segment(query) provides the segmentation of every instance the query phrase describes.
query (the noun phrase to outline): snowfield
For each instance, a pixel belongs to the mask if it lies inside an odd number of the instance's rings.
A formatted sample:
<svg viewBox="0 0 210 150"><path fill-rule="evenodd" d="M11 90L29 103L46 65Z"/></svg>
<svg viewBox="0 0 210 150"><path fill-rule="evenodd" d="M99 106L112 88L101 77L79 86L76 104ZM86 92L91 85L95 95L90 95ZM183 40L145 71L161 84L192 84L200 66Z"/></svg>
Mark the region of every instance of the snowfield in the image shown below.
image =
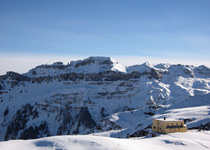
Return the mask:
<svg viewBox="0 0 210 150"><path fill-rule="evenodd" d="M139 138L123 139L107 137L90 135L86 135L64 136L57 136L37 139L35 140L13 140L4 142L0 142L0 150L14 150L73 150L137 150L141 149L148 150L154 149L161 150L200 150L210 149L210 131L202 131L192 130L185 133L180 133L160 134L159 136L151 138Z"/></svg>

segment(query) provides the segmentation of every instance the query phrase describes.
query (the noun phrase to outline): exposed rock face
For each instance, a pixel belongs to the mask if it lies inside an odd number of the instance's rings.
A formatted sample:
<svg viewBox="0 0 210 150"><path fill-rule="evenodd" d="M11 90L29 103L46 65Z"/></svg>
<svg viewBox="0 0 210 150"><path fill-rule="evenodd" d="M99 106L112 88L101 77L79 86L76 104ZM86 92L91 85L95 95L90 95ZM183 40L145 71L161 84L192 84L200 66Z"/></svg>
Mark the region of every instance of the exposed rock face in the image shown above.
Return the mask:
<svg viewBox="0 0 210 150"><path fill-rule="evenodd" d="M20 139L35 139L37 138L50 136L48 127L48 123L44 121L37 127L38 126L31 126L28 128L24 129L24 130L21 134Z"/></svg>
<svg viewBox="0 0 210 150"><path fill-rule="evenodd" d="M39 117L38 113L36 109L34 110L33 111L33 106L29 105L31 104L27 104L25 105L21 108L21 109L17 111L10 123L8 125L5 136L5 140L12 139L16 139L20 131L28 132L26 131L25 130L27 126L26 125L29 120L33 120L38 117ZM26 137L26 133L22 133L24 138ZM20 139L22 137L21 135Z"/></svg>
<svg viewBox="0 0 210 150"><path fill-rule="evenodd" d="M144 127L139 127L129 123L131 120L125 117L126 122L117 122L118 118L122 113L137 116L137 111L145 118L138 118L146 121L154 115L155 115L157 110L163 106L176 104L186 100L187 98L210 93L210 69L204 66L198 67L179 65L160 64L155 66L148 63L129 67L127 69L108 57L91 57L84 60L74 61L66 65L61 62L57 62L51 65L42 65L30 70L28 73L20 74L13 72L8 72L6 75L0 76L0 118L0 140L21 139L31 139L41 137L56 135L81 134L85 134L93 132L100 132L112 130L116 130L131 127L129 130L130 134L126 137L138 136L143 136L149 133L149 129L145 129L148 125Z"/></svg>
<svg viewBox="0 0 210 150"><path fill-rule="evenodd" d="M64 109L60 110L60 112L56 118L58 122L61 122L57 132L58 135L61 135L70 134L71 128L73 124L73 118L72 118L70 113L70 109L71 108L67 107Z"/></svg>
<svg viewBox="0 0 210 150"><path fill-rule="evenodd" d="M193 127L189 129L193 129L206 130L210 130L210 122L207 122L207 123L199 125L200 126Z"/></svg>
<svg viewBox="0 0 210 150"><path fill-rule="evenodd" d="M97 129L101 131L105 131L116 130L118 130L122 128L118 125L117 125L113 122L108 119L105 119L101 120L101 122L97 125Z"/></svg>
<svg viewBox="0 0 210 150"><path fill-rule="evenodd" d="M95 121L92 119L91 115L86 107L81 107L77 115L76 113L76 118L75 116L71 116L71 114L74 114L74 109L66 107L63 111L62 109L61 112L57 117L58 121L61 122L61 123L58 129L57 134L58 135L64 135L75 134L79 134L81 132L86 130L87 129L93 129L96 125ZM79 129L82 128L84 129ZM76 109L75 111L77 111Z"/></svg>

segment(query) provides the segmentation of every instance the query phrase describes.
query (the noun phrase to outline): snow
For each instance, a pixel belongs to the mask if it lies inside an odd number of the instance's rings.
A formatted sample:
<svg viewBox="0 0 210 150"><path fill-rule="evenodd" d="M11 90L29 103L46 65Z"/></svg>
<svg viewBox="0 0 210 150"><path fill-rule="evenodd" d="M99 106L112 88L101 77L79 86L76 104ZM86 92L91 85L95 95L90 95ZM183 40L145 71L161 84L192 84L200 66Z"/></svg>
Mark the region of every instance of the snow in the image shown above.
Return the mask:
<svg viewBox="0 0 210 150"><path fill-rule="evenodd" d="M148 62L146 62L140 65L136 65L127 67L127 72L138 71L142 73L143 72L150 72L151 68L154 68L152 64Z"/></svg>
<svg viewBox="0 0 210 150"><path fill-rule="evenodd" d="M89 58L82 60L73 61L65 65L61 62L56 62L50 65L47 64L38 66L30 70L28 71L30 72L23 74L30 77L34 76L38 77L43 76L49 76L47 75L53 76L57 76L61 74L68 73L73 73L71 72L78 73L96 73L106 71L127 72L125 66L122 65L117 62L113 59L109 57L89 57Z"/></svg>
<svg viewBox="0 0 210 150"><path fill-rule="evenodd" d="M60 150L71 150L69 149L78 150L133 150L137 150L141 149L148 150L154 149L169 150L167 149L174 150L180 149L191 150L195 150L210 149L210 141L209 143L210 135L210 131L199 131L194 130L184 133L180 133L160 134L159 136L151 138L141 138L123 139L106 137L100 136L88 135L66 136L57 136L37 139L35 140L13 140L4 142L0 142L0 150L13 150L15 147L15 150L55 150L53 149Z"/></svg>
<svg viewBox="0 0 210 150"><path fill-rule="evenodd" d="M39 110L40 116L33 120L28 120L26 129L30 126L38 126L43 121L47 121L49 125L50 135L56 135L59 124L55 119L60 109L61 111L68 103L76 111L72 112L72 116L78 115L77 108L87 107L93 119L98 124L102 119L100 112L103 107L108 119L122 128L120 132L124 138L128 134L144 129L151 124L153 118L162 118L165 116L169 119L183 120L184 119L191 119L192 121L187 123L188 127L196 127L202 124L205 124L210 121L210 69L204 66L197 67L182 65L159 64L155 66L147 62L141 65L137 65L126 68L111 58L107 57L91 57L84 60L74 61L67 65L63 65L60 61L50 65L42 65L34 68L37 74L32 76L32 70L25 74L31 77L49 76L53 78L51 82L44 81L40 83L35 83L24 81L13 87L13 80L9 78L3 81L1 85L5 87L5 92L0 96L3 100L0 104L1 107L0 112L2 116L0 119L0 140L4 140L7 125L11 122L16 112L22 108L25 104L29 103ZM159 79L150 78L146 75L142 75L140 78L134 79L114 81L86 81L85 79L74 81L59 81L57 75L68 73L97 73L105 71L115 71L124 74L135 71L150 73L153 68L155 71L163 73L163 77ZM90 139L97 135L102 140L107 140L111 142L116 141L111 138L105 139L101 136L119 137L119 131L113 130L105 132L96 131L95 136L90 136ZM145 112L154 111L151 109L147 109L151 106L161 106L161 109L156 111L154 116L145 115ZM165 139L162 143L169 145L182 145L183 142L173 142L173 139L169 140ZM68 136L71 142L75 145L74 139L78 136ZM3 115L6 108L10 109L8 115L4 117ZM98 141L100 146L95 148L102 146L107 147ZM80 130L85 134L85 132L81 126ZM81 142L79 147L83 148ZM81 139L79 135L77 140ZM54 111L57 107L58 111ZM17 140L17 143L22 142ZM30 141L28 146L31 146Z"/></svg>
<svg viewBox="0 0 210 150"><path fill-rule="evenodd" d="M126 72L126 67L118 63L118 62L111 58L111 60L113 63L113 67L110 69L113 71Z"/></svg>
<svg viewBox="0 0 210 150"><path fill-rule="evenodd" d="M163 119L165 116L167 121L172 120L185 120L183 119L192 120L186 123L189 128L201 126L199 125L204 124L210 122L210 94L205 94L207 95L200 95L193 97L191 97L182 102L172 105L173 106L167 105L163 105L161 106L162 108L156 111L154 116L148 116L143 112L146 112L147 108L133 110L131 111L127 111L118 113L114 113L106 118L113 122L122 128L121 131L120 131L116 132L114 131L110 131L108 135L108 133L105 134L112 137L119 137L119 132L121 132L120 133L122 137L126 137L127 134L131 134L130 135L136 131L143 130L148 126L152 124L152 120L155 119ZM98 135L104 135L104 133L98 133ZM152 111L149 108L148 111Z"/></svg>

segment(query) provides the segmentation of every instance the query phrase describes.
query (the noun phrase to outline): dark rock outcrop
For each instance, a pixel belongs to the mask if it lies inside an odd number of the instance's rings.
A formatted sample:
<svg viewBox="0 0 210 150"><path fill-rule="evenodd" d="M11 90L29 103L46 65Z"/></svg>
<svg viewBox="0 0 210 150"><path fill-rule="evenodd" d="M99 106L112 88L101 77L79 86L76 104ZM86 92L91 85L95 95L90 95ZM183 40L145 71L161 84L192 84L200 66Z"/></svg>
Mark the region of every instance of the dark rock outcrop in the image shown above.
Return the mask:
<svg viewBox="0 0 210 150"><path fill-rule="evenodd" d="M20 139L34 139L44 137L50 136L48 127L48 123L44 121L37 127L36 125L35 127L31 126L23 131L21 134Z"/></svg>
<svg viewBox="0 0 210 150"><path fill-rule="evenodd" d="M6 131L5 140L14 139L16 139L19 132L20 131L25 129L26 127L26 125L29 120L30 119L34 119L38 117L38 113L36 109L34 111L33 106L29 105L31 104L26 104L26 105L21 108L21 109L17 111L12 120L8 126Z"/></svg>
<svg viewBox="0 0 210 150"><path fill-rule="evenodd" d="M190 129L196 129L209 131L210 129L210 122L205 123L207 124L201 124L201 125L189 128Z"/></svg>

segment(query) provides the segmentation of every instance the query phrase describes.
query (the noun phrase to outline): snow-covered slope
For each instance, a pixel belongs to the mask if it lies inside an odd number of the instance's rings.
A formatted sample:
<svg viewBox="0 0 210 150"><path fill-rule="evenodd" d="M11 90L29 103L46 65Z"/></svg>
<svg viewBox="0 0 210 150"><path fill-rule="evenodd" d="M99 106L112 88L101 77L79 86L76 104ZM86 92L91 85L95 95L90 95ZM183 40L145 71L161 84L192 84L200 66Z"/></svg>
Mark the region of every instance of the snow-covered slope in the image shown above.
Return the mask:
<svg viewBox="0 0 210 150"><path fill-rule="evenodd" d="M150 138L144 138L122 139L115 138L96 136L91 135L63 136L59 136L44 138L33 140L13 140L5 142L0 142L0 150L13 150L14 148L17 150L33 150L31 149L42 150L44 149L49 150L54 149L58 150L62 149L69 150L73 149L76 150L129 150L137 150L141 149L148 150L154 149L169 150L175 150L179 149L190 150L197 150L210 149L210 144L209 139L210 135L210 131L203 131L199 132L195 131L191 131L186 133L173 133L166 135L159 135L158 137Z"/></svg>
<svg viewBox="0 0 210 150"><path fill-rule="evenodd" d="M86 134L91 133L115 137L127 137L152 135L151 128L152 119L166 115L172 118L178 116L178 119L185 119L191 128L207 128L202 126L208 126L209 121L210 77L210 69L204 66L196 67L192 66L163 64L154 65L147 63L140 65L131 66L126 68L109 57L91 57L86 59L72 62L66 65L60 62L57 62L51 65L42 65L35 68L24 74L19 74L14 72L10 72L0 77L0 140L21 139L27 139L58 135ZM192 115L186 112L192 112ZM194 114L198 114L196 118ZM177 114L176 116L171 114Z"/></svg>

